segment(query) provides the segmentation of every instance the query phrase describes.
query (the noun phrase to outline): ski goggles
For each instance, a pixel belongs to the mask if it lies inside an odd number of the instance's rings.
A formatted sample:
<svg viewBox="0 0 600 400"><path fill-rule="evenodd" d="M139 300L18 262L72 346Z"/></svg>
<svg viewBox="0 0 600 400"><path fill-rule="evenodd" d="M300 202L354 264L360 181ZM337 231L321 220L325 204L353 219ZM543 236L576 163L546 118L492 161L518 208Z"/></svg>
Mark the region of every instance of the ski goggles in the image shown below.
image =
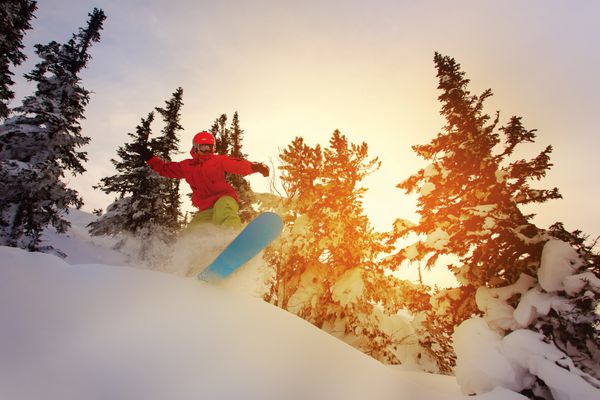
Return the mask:
<svg viewBox="0 0 600 400"><path fill-rule="evenodd" d="M194 143L193 145L193 149L194 153L212 153L214 148L215 147L211 144L202 144Z"/></svg>

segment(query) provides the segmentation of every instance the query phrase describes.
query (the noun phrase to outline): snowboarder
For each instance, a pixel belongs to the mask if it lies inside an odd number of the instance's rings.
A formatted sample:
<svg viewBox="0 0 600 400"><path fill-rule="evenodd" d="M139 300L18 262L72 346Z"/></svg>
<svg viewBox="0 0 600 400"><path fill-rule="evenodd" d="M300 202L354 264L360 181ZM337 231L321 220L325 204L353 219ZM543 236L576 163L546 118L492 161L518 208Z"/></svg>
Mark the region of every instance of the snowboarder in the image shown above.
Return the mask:
<svg viewBox="0 0 600 400"><path fill-rule="evenodd" d="M267 165L234 158L224 155L215 155L215 139L213 135L205 130L196 134L193 139L193 145L190 153L192 158L177 162L166 162L157 157L147 148L142 148L140 154L150 167L162 176L177 179L185 179L192 189L192 202L199 210L190 223L189 227L199 224L210 222L236 229L241 227L241 221L238 214L239 206L239 199L234 189L225 179L225 172L244 176L257 172L266 177L269 176L269 169Z"/></svg>

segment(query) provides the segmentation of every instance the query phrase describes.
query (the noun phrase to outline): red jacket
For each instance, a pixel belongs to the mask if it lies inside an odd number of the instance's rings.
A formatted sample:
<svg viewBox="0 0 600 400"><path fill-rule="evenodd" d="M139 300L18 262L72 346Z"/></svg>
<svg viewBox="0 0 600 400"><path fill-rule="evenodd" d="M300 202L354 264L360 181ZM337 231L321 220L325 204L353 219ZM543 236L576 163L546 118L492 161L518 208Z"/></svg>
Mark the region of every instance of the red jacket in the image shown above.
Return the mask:
<svg viewBox="0 0 600 400"><path fill-rule="evenodd" d="M225 181L225 172L241 175L247 175L252 173L252 163L245 160L232 158L228 156L211 154L207 155L198 155L191 152L193 159L188 159L178 162L166 162L155 156L147 161L148 165L160 175L168 178L185 179L192 189L192 203L202 211L206 209L211 208L218 199L224 196L231 196L239 203L238 197L232 186Z"/></svg>

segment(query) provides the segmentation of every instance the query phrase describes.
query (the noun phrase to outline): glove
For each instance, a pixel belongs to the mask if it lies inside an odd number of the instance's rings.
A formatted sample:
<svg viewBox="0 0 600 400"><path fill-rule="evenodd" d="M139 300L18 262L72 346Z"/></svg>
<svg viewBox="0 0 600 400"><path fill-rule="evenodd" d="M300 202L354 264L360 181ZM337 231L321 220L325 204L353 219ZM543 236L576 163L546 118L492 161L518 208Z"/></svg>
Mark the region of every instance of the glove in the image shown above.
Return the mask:
<svg viewBox="0 0 600 400"><path fill-rule="evenodd" d="M252 163L252 165L251 167L253 172L257 172L261 173L264 177L268 177L269 175L269 167L266 165L262 163Z"/></svg>
<svg viewBox="0 0 600 400"><path fill-rule="evenodd" d="M145 161L147 161L153 157L154 155L152 151L146 147L140 147L139 151L141 158Z"/></svg>

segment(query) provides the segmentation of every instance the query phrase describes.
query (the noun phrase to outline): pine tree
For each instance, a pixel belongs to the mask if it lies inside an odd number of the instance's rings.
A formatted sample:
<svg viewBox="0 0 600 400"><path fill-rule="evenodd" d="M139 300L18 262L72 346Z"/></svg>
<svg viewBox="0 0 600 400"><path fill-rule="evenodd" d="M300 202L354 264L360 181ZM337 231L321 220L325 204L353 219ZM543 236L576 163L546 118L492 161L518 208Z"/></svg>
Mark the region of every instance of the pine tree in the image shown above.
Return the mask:
<svg viewBox="0 0 600 400"><path fill-rule="evenodd" d="M558 348L574 360L575 366L596 379L595 387L600 388L600 316L598 312L600 305L600 254L594 249L598 239L590 244L588 240L588 236L577 230L570 232L565 229L563 223L557 222L550 227L548 232L551 237L569 244L572 250L572 259L568 261L568 267L573 269L571 273L566 275L560 283L560 287L552 287L542 279L545 272L538 269L538 284L544 291L557 296L561 305L553 306L546 315L539 313L538 318L532 322L530 328L541 333Z"/></svg>
<svg viewBox="0 0 600 400"><path fill-rule="evenodd" d="M22 105L14 110L16 115L8 119L0 128L0 244L27 249L31 251L44 250L40 245L40 236L46 226L51 225L59 232L65 232L69 224L62 216L70 206L80 207L83 203L75 190L68 188L63 179L66 171L79 175L85 171L83 164L87 159L86 153L77 149L88 143L90 139L82 135L79 121L84 118L84 109L89 101L90 93L80 85L80 79L78 75L90 60L89 49L94 42L98 42L105 16L102 10L94 9L89 15L88 24L63 45L53 41L47 45L36 45L36 53L42 60L26 78L37 83L37 90L35 94L24 99Z"/></svg>
<svg viewBox="0 0 600 400"><path fill-rule="evenodd" d="M0 26L0 119L9 117L9 111L8 104L14 97L14 93L9 88L15 83L12 79L13 74L10 70L10 66L18 66L26 59L26 55L22 52L23 46L22 42L25 32L31 28L30 21L37 9L37 2L30 0L5 0L0 5L0 20L2 23Z"/></svg>
<svg viewBox="0 0 600 400"><path fill-rule="evenodd" d="M231 150L230 148L229 155L232 157L242 159L246 159L247 155L243 153L242 149L243 133L244 132L241 128L239 122L239 115L237 111L234 114L231 125L229 139Z"/></svg>
<svg viewBox="0 0 600 400"><path fill-rule="evenodd" d="M265 258L274 269L274 278L265 299L352 343L363 351L385 362L398 363L393 350L397 340L382 331L380 325L385 316L375 304L380 304L388 315L396 313L402 305L402 300L396 296L400 282L391 277L386 277L377 259L386 248L381 241L381 235L375 232L364 213L362 199L365 189L360 186L360 181L379 167L379 160L369 158L367 144L353 145L338 130L330 138L329 146L323 150L319 145L312 147L305 144L302 138L296 138L281 154L282 181L287 193L284 218L287 227L282 238L267 250Z"/></svg>
<svg viewBox="0 0 600 400"><path fill-rule="evenodd" d="M149 148L155 152L151 145L151 125L154 120L154 112L150 112L146 118L142 118L134 133L127 133L133 140L118 148L117 154L121 160L111 160L119 174L103 178L97 188L108 194L115 193L119 196L112 204L107 207L107 212L89 225L90 234L97 236L101 235L122 236L115 248L122 248L131 238L135 238L140 244L137 256L142 260L153 261L161 247L159 242L166 243L169 238L159 221L163 206L157 190L165 180L153 172L142 158L141 148ZM160 246L156 251L151 251L153 246Z"/></svg>
<svg viewBox="0 0 600 400"><path fill-rule="evenodd" d="M119 174L103 178L95 188L100 190L107 194L117 194L117 198L107 209L107 213L88 225L92 235L109 235L114 236L124 232L134 234L141 229L150 218L145 209L143 215L138 214L138 208L131 205L136 199L135 194L139 200L139 195L144 196L153 190L151 176L141 154L141 149L149 146L151 130L151 125L154 120L154 113L150 112L146 118L142 118L134 133L127 133L133 140L116 149L119 160L111 159L112 163Z"/></svg>
<svg viewBox="0 0 600 400"><path fill-rule="evenodd" d="M257 213L253 208L253 204L255 201L255 196L251 189L249 182L242 176L233 174L226 174L226 179L232 186L238 195L240 202L239 214L241 219L245 222L249 221L255 217ZM247 155L242 152L243 131L240 126L238 112L235 112L232 120L231 127L229 130L229 156L234 158L243 159L247 158Z"/></svg>
<svg viewBox="0 0 600 400"><path fill-rule="evenodd" d="M219 118L216 119L211 128L210 132L214 135L216 143L215 147L215 151L217 154L226 155L229 153L230 143L230 131L226 126L228 118L226 114L222 114Z"/></svg>
<svg viewBox="0 0 600 400"><path fill-rule="evenodd" d="M497 288L513 284L524 274L536 277L544 244L553 236L567 235L557 227L547 230L538 228L532 221L534 215L522 213L521 206L561 198L558 189L533 189L532 183L544 177L551 165L549 156L553 147L548 146L531 160L511 160L520 144L534 142L537 131L524 128L521 117L511 117L505 126L498 128L499 112L493 118L483 111L484 101L493 94L490 89L477 96L468 91L469 81L454 59L436 53L434 59L437 70L442 107L441 114L447 119L444 128L430 143L413 147L417 154L431 163L398 185L408 193L418 193L419 223L415 225L398 223L390 236L390 243L414 235L419 239L415 243L400 250L388 259L390 266L397 266L404 262L424 262L428 268L433 268L441 255L452 255L458 260L451 268L460 283L460 287L436 291L429 301L432 307L412 310L424 312L422 344L430 348L442 371L450 372L455 360L450 340L454 328L466 319L481 312L476 303L475 295L479 288ZM587 316L594 311L587 305L578 309ZM588 334L596 330L586 321ZM593 261L588 261L588 268L593 269ZM570 237L569 242L575 245L577 240ZM558 322L561 318L555 315L551 318ZM516 306L518 299L514 298L511 305ZM593 260L588 248L587 259Z"/></svg>
<svg viewBox="0 0 600 400"><path fill-rule="evenodd" d="M180 86L173 94L172 98L167 101L164 108L156 108L156 110L162 118L165 124L162 131L163 135L153 140L152 146L155 150L155 154L166 161L172 161L172 155L178 151L179 138L178 134L183 128L180 123L183 92L183 90ZM163 178L159 188L161 189L158 196L162 201L164 210L157 215L157 223L162 226L173 240L183 224L181 209L180 190L180 181L178 180Z"/></svg>

